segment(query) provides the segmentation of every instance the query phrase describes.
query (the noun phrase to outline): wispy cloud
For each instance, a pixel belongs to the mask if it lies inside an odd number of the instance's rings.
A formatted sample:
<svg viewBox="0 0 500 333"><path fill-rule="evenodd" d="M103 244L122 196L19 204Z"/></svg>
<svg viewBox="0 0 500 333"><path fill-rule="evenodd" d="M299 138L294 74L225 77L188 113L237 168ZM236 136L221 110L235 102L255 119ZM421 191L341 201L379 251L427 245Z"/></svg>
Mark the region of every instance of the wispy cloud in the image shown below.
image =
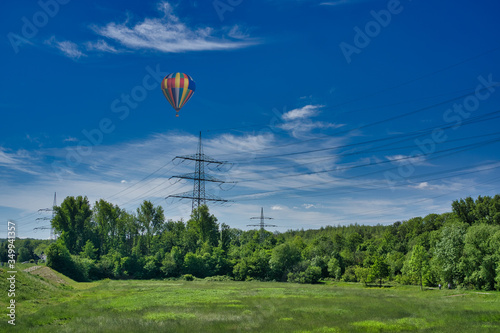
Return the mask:
<svg viewBox="0 0 500 333"><path fill-rule="evenodd" d="M309 118L318 114L319 110L323 107L325 106L321 105L307 105L303 107L291 110L282 115L283 120L288 121L300 119Z"/></svg>
<svg viewBox="0 0 500 333"><path fill-rule="evenodd" d="M60 50L64 55L72 59L76 60L82 57L86 57L87 55L82 52L77 44L73 42L69 41L59 41L54 37L56 36L53 36L45 42L46 44L56 48Z"/></svg>
<svg viewBox="0 0 500 333"><path fill-rule="evenodd" d="M22 173L35 175L39 172L29 167L29 165L31 158L28 153L28 152L24 150L20 150L16 152L9 152L1 146L0 149L0 174L3 174L8 171L21 171Z"/></svg>
<svg viewBox="0 0 500 333"><path fill-rule="evenodd" d="M121 23L111 22L103 26L93 26L92 28L98 35L113 41L126 48L133 49L137 49L154 50L167 53L175 53L193 51L228 50L245 47L256 44L256 40L250 39L248 35L243 33L239 26L235 26L230 29L226 35L210 27L202 27L194 29L190 27L175 15L172 5L167 2L161 2L158 6L159 11L164 15L159 18L146 18L142 21L131 25L128 21ZM99 44L93 44L99 46L101 51L110 52L116 52L117 49L103 43Z"/></svg>
<svg viewBox="0 0 500 333"><path fill-rule="evenodd" d="M321 2L320 5L323 6L339 6L344 5L355 4L369 1L371 0L337 0L333 1L329 1Z"/></svg>
<svg viewBox="0 0 500 333"><path fill-rule="evenodd" d="M426 163L426 160L424 156L417 156L419 155L414 156L398 154L399 155L386 156L386 158L395 164L400 165L406 165L410 164L415 165L422 165Z"/></svg>
<svg viewBox="0 0 500 333"><path fill-rule="evenodd" d="M349 0L339 0L335 1L331 1L325 2L320 3L320 5L325 6L334 6L343 5L349 3Z"/></svg>
<svg viewBox="0 0 500 333"><path fill-rule="evenodd" d="M298 138L306 136L316 129L320 129L337 128L343 126L343 124L337 124L325 122L318 121L314 121L309 118L311 118L318 115L323 107L324 109L324 105L307 105L300 108L294 109L283 114L281 119L285 122L279 126L282 129L291 133L294 137Z"/></svg>
<svg viewBox="0 0 500 333"><path fill-rule="evenodd" d="M110 53L117 53L121 52L114 47L109 45L106 41L102 40L98 40L94 42L86 42L85 45L87 50L90 51L98 51Z"/></svg>

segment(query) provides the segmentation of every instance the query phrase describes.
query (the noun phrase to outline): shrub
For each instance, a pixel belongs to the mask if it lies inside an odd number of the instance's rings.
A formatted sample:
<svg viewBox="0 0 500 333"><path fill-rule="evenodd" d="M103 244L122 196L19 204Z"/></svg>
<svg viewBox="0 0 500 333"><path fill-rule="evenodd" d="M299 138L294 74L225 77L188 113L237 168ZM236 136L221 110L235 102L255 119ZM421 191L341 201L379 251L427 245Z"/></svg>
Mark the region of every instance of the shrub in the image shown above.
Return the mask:
<svg viewBox="0 0 500 333"><path fill-rule="evenodd" d="M220 282L227 281L233 281L235 280L231 277L226 275L217 275L215 276L207 277L203 280L208 281L222 281Z"/></svg>
<svg viewBox="0 0 500 333"><path fill-rule="evenodd" d="M355 274L355 271L353 266L349 266L351 267L348 267L342 277L341 281L346 282L358 282L357 278Z"/></svg>
<svg viewBox="0 0 500 333"><path fill-rule="evenodd" d="M370 268L360 267L362 266L356 266L354 269L355 275L358 281L362 282L365 286L370 282L372 281L370 274Z"/></svg>
<svg viewBox="0 0 500 333"><path fill-rule="evenodd" d="M307 283L311 284L318 283L321 277L322 273L322 271L320 267L316 266L308 266L305 271L294 273L292 272L287 275L287 281L290 282L300 283L304 284Z"/></svg>
<svg viewBox="0 0 500 333"><path fill-rule="evenodd" d="M74 269L74 265L71 258L69 251L66 247L61 241L58 241L53 243L48 247L46 251L47 257L47 266L65 275L70 276Z"/></svg>
<svg viewBox="0 0 500 333"><path fill-rule="evenodd" d="M191 274L184 274L183 277L184 280L187 281L194 281L194 276Z"/></svg>
<svg viewBox="0 0 500 333"><path fill-rule="evenodd" d="M77 256L71 256L72 262L73 260L74 270L70 277L79 282L86 282L91 280L91 274L95 279L96 270L94 261L88 258L84 258Z"/></svg>

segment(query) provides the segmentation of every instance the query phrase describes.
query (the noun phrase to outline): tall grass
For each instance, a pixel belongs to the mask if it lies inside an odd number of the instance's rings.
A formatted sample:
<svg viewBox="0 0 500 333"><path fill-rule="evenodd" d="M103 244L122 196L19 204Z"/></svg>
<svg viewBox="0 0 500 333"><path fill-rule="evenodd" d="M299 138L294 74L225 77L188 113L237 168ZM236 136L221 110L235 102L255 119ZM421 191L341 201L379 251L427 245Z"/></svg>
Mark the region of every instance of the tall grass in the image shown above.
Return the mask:
<svg viewBox="0 0 500 333"><path fill-rule="evenodd" d="M45 295L33 291L34 298L27 297L19 303L15 330L22 332L187 332L380 332L500 332L500 293L480 293L451 290L435 290L419 291L418 287L400 286L389 288L365 288L358 284L301 285L297 284L264 282L152 281L107 281L85 284L85 288L75 288L71 290L45 289ZM0 324L0 331L11 329L4 319ZM7 303L2 298L2 306Z"/></svg>

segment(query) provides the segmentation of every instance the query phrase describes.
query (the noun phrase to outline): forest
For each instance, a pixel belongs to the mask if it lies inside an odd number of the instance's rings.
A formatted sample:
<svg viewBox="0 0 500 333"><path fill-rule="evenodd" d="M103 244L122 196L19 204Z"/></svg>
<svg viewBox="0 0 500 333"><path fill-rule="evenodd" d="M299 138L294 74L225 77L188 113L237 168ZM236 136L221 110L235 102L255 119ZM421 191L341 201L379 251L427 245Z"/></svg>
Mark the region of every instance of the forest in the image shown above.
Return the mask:
<svg viewBox="0 0 500 333"><path fill-rule="evenodd" d="M219 222L204 204L194 211L187 222L166 220L162 206L156 206L145 200L135 212L128 212L104 200L98 200L92 207L86 197L67 197L60 206L56 206L52 225L60 237L56 241L25 239L16 241L18 261L38 260L45 253L48 266L78 281L87 281L103 279L154 279L177 278L190 279L284 281L303 283L316 283L327 280L354 282L380 286L387 281L424 287L446 286L480 290L500 290L500 195L460 199L452 202L451 212L417 217L387 225L368 226L358 224L331 226L313 230L291 230L282 233L259 230L244 231ZM7 241L0 248L0 261L8 261Z"/></svg>

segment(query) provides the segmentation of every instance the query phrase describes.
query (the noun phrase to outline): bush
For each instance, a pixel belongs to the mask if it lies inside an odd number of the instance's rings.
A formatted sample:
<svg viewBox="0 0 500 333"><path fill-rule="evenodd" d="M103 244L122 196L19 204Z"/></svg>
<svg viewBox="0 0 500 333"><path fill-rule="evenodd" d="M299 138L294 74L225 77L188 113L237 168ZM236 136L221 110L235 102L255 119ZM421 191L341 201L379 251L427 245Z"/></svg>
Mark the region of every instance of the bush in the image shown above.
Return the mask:
<svg viewBox="0 0 500 333"><path fill-rule="evenodd" d="M58 241L53 243L48 247L46 251L47 257L47 266L67 276L71 277L74 266L71 256L68 249L66 247L61 241Z"/></svg>
<svg viewBox="0 0 500 333"><path fill-rule="evenodd" d="M316 266L308 266L305 271L294 273L288 273L287 278L288 282L302 283L303 284L307 283L311 284L318 283L322 275L322 271L320 267Z"/></svg>
<svg viewBox="0 0 500 333"><path fill-rule="evenodd" d="M318 283L322 276L322 270L320 267L316 266L310 266L305 270L306 283L310 283L313 284Z"/></svg>
<svg viewBox="0 0 500 333"><path fill-rule="evenodd" d="M159 262L155 256L147 256L145 259L145 263L143 269L144 274L143 278L149 279L154 278L159 278L161 273L160 266L161 268L161 263Z"/></svg>
<svg viewBox="0 0 500 333"><path fill-rule="evenodd" d="M111 253L104 256L101 256L101 259L96 263L95 268L95 273L94 275L96 279L113 278L114 276L113 272L114 268L114 265L113 254Z"/></svg>
<svg viewBox="0 0 500 333"><path fill-rule="evenodd" d="M83 258L75 255L76 256L71 256L72 262L73 260L74 270L70 277L76 281L81 282L85 282L89 281L93 278L96 278L96 271L95 264L93 260L87 258Z"/></svg>
<svg viewBox="0 0 500 333"><path fill-rule="evenodd" d="M65 275L78 282L86 282L94 278L98 278L96 268L93 260L86 258L82 258L78 256L71 256L68 249L66 247L60 240L51 244L47 249L47 266Z"/></svg>
<svg viewBox="0 0 500 333"><path fill-rule="evenodd" d="M231 277L226 275L217 275L215 276L207 277L203 280L208 281L222 281L220 282L227 281L233 281L235 280Z"/></svg>
<svg viewBox="0 0 500 333"><path fill-rule="evenodd" d="M354 269L355 274L358 281L362 282L365 286L370 282L372 281L370 274L370 268L360 267L362 266L356 266Z"/></svg>
<svg viewBox="0 0 500 333"><path fill-rule="evenodd" d="M355 270L353 266L351 266L347 268L341 279L341 281L346 282L358 282L357 278L355 274Z"/></svg>
<svg viewBox="0 0 500 333"><path fill-rule="evenodd" d="M207 276L207 272L206 261L203 256L199 255L190 252L185 255L184 261L184 265L183 269L186 274L197 276L195 277L203 278Z"/></svg>
<svg viewBox="0 0 500 333"><path fill-rule="evenodd" d="M183 277L184 280L187 281L194 281L194 276L191 274L184 274Z"/></svg>

